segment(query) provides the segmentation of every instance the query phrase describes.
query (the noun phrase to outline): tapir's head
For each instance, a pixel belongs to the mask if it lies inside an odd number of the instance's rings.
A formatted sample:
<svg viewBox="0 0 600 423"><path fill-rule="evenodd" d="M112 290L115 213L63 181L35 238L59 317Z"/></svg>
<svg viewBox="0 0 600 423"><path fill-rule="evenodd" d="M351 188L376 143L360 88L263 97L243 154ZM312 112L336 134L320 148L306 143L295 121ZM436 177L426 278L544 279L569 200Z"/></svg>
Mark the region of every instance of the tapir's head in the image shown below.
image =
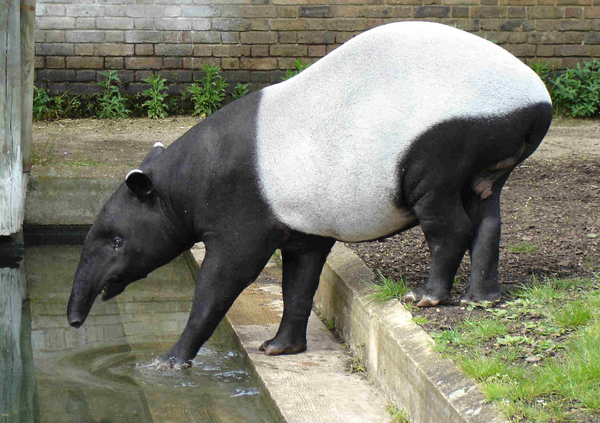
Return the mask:
<svg viewBox="0 0 600 423"><path fill-rule="evenodd" d="M80 327L87 317L94 301L99 294L104 302L123 292L127 285L145 276L153 270L170 261L184 250L186 242L181 236L181 228L177 228L173 223L173 217L167 216L168 208L164 195L160 193L152 179L152 162L165 148L158 142L141 164L140 169L133 170L127 175L126 180L117 190L103 207L85 240L68 305L67 314L69 324L75 327Z"/></svg>

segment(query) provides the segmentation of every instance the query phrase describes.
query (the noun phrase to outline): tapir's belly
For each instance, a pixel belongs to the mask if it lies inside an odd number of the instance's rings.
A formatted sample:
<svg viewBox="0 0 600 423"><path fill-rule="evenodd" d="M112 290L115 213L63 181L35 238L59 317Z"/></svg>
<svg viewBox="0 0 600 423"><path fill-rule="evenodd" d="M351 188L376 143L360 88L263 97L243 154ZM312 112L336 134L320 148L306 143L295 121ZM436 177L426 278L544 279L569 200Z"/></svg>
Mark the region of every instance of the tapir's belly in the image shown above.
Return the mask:
<svg viewBox="0 0 600 423"><path fill-rule="evenodd" d="M409 211L397 209L394 199L401 195L398 179L398 167L407 150L418 147L419 137L439 123L465 118L490 121L531 104L550 101L544 85L528 67L504 50L476 36L442 25L423 23L403 23L382 26L356 37L290 80L264 89L261 94L256 123L257 167L262 193L277 217L292 229L347 241L359 241L381 237L398 231L415 221Z"/></svg>

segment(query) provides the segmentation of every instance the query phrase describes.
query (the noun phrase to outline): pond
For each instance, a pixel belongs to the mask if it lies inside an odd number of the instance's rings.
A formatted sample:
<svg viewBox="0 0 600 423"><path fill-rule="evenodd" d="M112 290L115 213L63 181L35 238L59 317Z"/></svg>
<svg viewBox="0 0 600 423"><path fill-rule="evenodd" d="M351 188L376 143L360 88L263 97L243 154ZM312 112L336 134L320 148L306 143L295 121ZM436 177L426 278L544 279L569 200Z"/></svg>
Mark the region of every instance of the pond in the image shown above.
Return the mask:
<svg viewBox="0 0 600 423"><path fill-rule="evenodd" d="M81 246L38 245L26 248L24 267L0 268L0 308L0 334L2 342L0 396L0 422L101 422L105 423L134 422L275 422L264 401L257 381L247 366L246 358L230 328L224 323L198 353L191 369L158 371L151 363L176 341L188 319L194 284L183 258L179 258L152 273L145 279L132 284L117 298L107 302L96 301L83 328L74 329L67 324L66 307ZM17 319L22 294L29 298L23 304L21 319ZM26 275L26 289L21 289L15 281Z"/></svg>

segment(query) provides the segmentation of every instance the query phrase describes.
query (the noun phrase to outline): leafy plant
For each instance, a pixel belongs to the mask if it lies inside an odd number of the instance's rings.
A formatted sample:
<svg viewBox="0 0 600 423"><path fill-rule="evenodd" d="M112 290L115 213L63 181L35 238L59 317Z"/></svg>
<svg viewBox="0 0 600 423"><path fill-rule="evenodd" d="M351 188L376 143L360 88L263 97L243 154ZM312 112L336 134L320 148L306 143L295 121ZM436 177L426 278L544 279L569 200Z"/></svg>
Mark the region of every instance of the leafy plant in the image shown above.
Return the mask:
<svg viewBox="0 0 600 423"><path fill-rule="evenodd" d="M219 74L220 68L217 66L212 66L208 63L201 68L205 74L204 78L198 80L199 84L193 84L188 88L194 107L193 116L208 116L217 110L221 105L225 97L225 88L229 85Z"/></svg>
<svg viewBox="0 0 600 423"><path fill-rule="evenodd" d="M243 84L238 82L236 86L234 88L232 93L232 97L237 100L238 99L243 97L248 94L249 90L248 87L249 83Z"/></svg>
<svg viewBox="0 0 600 423"><path fill-rule="evenodd" d="M582 64L577 64L576 68L569 68L561 75L550 81L552 88L552 97L555 108L559 111L570 113L574 117L589 117L596 114L600 106L600 62L595 59L593 61L585 62Z"/></svg>
<svg viewBox="0 0 600 423"><path fill-rule="evenodd" d="M140 94L148 99L142 104L142 107L147 109L148 117L156 119L160 118L164 118L168 116L169 104L165 101L168 96L166 92L168 89L165 85L166 79L158 75L151 74L151 75L141 81L151 84L149 88L144 91Z"/></svg>
<svg viewBox="0 0 600 423"><path fill-rule="evenodd" d="M408 423L411 421L410 420L406 411L399 408L396 404L392 403L386 408L386 410L390 415L392 423Z"/></svg>
<svg viewBox="0 0 600 423"><path fill-rule="evenodd" d="M285 76L282 77L283 82L284 81L289 79L301 72L310 66L310 64L303 64L301 59L299 57L294 63L294 65L295 69L287 69L286 72Z"/></svg>
<svg viewBox="0 0 600 423"><path fill-rule="evenodd" d="M546 83L548 81L550 74L550 70L547 62L537 60L530 65L530 66L534 72L539 76L542 81Z"/></svg>
<svg viewBox="0 0 600 423"><path fill-rule="evenodd" d="M46 89L34 87L33 94L33 118L36 120L43 120L56 119L68 116L78 109L81 105L79 97L75 96L69 97L67 91L60 95L54 96L50 96Z"/></svg>
<svg viewBox="0 0 600 423"><path fill-rule="evenodd" d="M105 89L98 99L98 117L107 119L126 118L130 112L130 110L126 108L126 99L121 94L118 87L115 84L120 82L117 71L113 70L106 72L101 72L99 73L107 79L98 83Z"/></svg>

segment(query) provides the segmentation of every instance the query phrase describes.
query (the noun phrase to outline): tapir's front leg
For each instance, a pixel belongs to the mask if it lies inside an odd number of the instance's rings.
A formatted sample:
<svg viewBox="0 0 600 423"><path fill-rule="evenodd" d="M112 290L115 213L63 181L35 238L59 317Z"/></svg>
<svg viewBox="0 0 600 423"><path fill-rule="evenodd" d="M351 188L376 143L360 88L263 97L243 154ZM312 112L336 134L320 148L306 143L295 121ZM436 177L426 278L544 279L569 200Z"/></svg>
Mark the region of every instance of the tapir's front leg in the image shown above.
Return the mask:
<svg viewBox="0 0 600 423"><path fill-rule="evenodd" d="M207 253L197 277L193 302L189 320L181 336L174 346L159 359L170 367L191 365L191 361L196 355L199 349L210 337L235 300L244 289L256 279L276 249L279 240L274 239L264 240L229 241L217 240L205 240Z"/></svg>

